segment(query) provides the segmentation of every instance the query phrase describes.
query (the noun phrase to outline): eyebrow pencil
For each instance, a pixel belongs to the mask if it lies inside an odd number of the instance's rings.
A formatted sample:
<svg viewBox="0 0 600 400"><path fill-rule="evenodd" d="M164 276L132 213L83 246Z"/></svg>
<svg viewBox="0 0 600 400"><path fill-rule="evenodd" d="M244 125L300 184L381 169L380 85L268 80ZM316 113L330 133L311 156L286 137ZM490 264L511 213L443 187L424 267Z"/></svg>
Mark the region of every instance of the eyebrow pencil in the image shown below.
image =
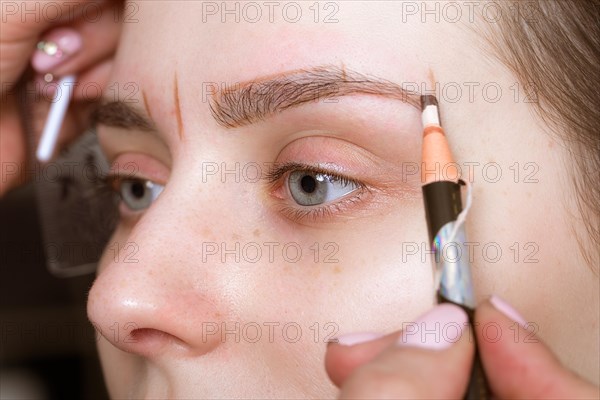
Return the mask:
<svg viewBox="0 0 600 400"><path fill-rule="evenodd" d="M45 162L49 161L53 154L63 122L67 110L71 99L76 78L74 75L68 75L59 80L56 91L43 131L36 153L37 159L41 162Z"/></svg>
<svg viewBox="0 0 600 400"><path fill-rule="evenodd" d="M455 164L441 122L437 98L432 95L422 95L421 100L423 135L421 177L423 183L422 190L430 242L433 248L436 289L436 298L438 303L452 303L462 308L467 313L471 326L473 322L475 303L472 284L470 266L465 246L466 238L464 220L469 204L469 200L465 211L463 212L461 196L461 187L464 182L460 181L457 173L456 177L442 176ZM491 395L481 363L475 340L475 354L468 387L463 399L489 399Z"/></svg>

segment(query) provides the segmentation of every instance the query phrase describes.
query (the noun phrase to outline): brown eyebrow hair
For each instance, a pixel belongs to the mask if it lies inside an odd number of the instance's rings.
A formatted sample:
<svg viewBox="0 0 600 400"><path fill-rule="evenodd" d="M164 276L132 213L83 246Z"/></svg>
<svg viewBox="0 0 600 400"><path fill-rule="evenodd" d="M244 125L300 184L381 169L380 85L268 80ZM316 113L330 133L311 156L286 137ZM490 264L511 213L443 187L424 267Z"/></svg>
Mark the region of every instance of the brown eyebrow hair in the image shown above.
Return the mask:
<svg viewBox="0 0 600 400"><path fill-rule="evenodd" d="M220 91L213 93L209 106L213 116L220 125L229 128L239 127L257 122L284 110L323 98L334 98L357 94L377 95L400 100L420 109L420 94L406 89L398 84L381 78L371 77L335 66L322 66L313 68L289 71L226 87ZM91 116L92 125L100 124L128 129L138 129L142 131L157 132L156 126L138 107L122 101L111 101L101 105L94 110ZM146 108L148 102L143 92Z"/></svg>
<svg viewBox="0 0 600 400"><path fill-rule="evenodd" d="M92 111L90 118L90 122L93 127L99 124L127 129L136 129L148 132L156 132L157 128L151 120L143 115L136 107L131 105L127 102L121 101L111 101L100 105Z"/></svg>
<svg viewBox="0 0 600 400"><path fill-rule="evenodd" d="M255 123L278 112L313 101L324 98L334 98L357 94L378 95L398 99L419 109L420 103L420 94L406 89L400 85L385 79L367 76L360 73L335 66L321 66L308 69L301 69L274 75L225 87L221 90L213 93L210 105L211 112L216 121L224 127L233 128Z"/></svg>

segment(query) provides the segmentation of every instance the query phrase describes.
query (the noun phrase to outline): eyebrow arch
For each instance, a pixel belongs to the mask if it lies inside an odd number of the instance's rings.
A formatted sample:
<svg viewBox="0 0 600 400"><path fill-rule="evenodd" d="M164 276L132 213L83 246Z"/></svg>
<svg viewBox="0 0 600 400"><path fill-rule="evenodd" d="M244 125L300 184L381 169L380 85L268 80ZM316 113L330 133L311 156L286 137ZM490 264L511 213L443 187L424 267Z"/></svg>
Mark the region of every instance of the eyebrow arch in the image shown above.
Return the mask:
<svg viewBox="0 0 600 400"><path fill-rule="evenodd" d="M385 79L364 75L360 73L335 66L326 65L307 69L302 69L290 71L228 86L214 92L210 104L211 113L219 125L229 128L233 128L255 123L284 110L323 98L335 98L357 94L377 95L400 100L413 106L418 109L420 104L420 95L413 91L405 89L400 85Z"/></svg>
<svg viewBox="0 0 600 400"><path fill-rule="evenodd" d="M99 124L127 129L134 129L149 132L157 132L157 128L151 120L143 115L137 108L124 101L111 101L102 104L95 108L90 117L92 126Z"/></svg>

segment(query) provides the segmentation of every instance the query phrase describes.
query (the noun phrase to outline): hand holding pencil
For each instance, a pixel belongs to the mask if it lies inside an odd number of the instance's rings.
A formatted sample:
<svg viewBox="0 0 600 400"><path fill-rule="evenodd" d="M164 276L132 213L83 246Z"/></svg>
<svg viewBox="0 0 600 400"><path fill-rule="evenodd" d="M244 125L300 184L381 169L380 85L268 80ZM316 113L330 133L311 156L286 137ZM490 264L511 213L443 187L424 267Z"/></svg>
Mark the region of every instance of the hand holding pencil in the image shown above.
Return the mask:
<svg viewBox="0 0 600 400"><path fill-rule="evenodd" d="M328 345L325 361L326 370L333 383L341 389L339 399L371 398L418 399L458 399L464 396L469 381L474 349L474 338L465 332L455 341L448 341L451 335L426 335L406 329L388 334L366 333L345 335ZM597 399L600 394L597 387L585 381L563 366L552 352L537 335L526 329L526 321L510 304L494 296L476 307L474 322L480 326L493 324L505 334L493 340L485 336L479 328L475 333L482 362L494 399L543 399L547 398L574 399ZM443 324L466 321L467 317L463 309L451 304L440 304L414 320L414 324L430 331Z"/></svg>
<svg viewBox="0 0 600 400"><path fill-rule="evenodd" d="M50 116L53 122L47 130L46 142L40 149L43 161L50 161L62 147L85 129L86 117L92 101L100 99L96 93L92 99L84 89L91 86L103 88L107 85L108 76L120 32L121 19L114 17L121 15L123 1L108 1L102 4L97 4L89 0L82 0L71 2L52 2L44 0L36 2L40 10L49 3L60 12L61 17L48 19L43 13L24 13L18 9L20 2L3 8L1 48L2 58L0 74L1 79L2 111L0 118L0 162L5 166L0 177L0 196L23 182L27 163L27 139L18 99L18 84L27 84L27 97L36 100L30 104L34 112L26 117L36 128L36 134L41 136L44 125ZM85 7L97 9L99 18L90 19ZM28 146L36 150L40 138L36 137ZM64 93L68 86L72 88L72 92ZM63 95L58 98L59 90ZM68 100L64 94L70 94Z"/></svg>
<svg viewBox="0 0 600 400"><path fill-rule="evenodd" d="M440 398L473 400L496 398L563 398L594 399L600 396L598 389L567 370L538 337L528 329L528 322L507 302L495 295L476 307L469 262L466 257L447 259L441 254L444 246L452 245L460 247L466 239L464 225L470 198L464 211L462 206L460 176L449 172L454 161L441 121L437 100L434 96L424 95L421 100L423 126L422 171L423 194L430 242L435 254L435 287L437 306L412 322L403 322L404 330L385 335L370 332L345 335L337 338L328 345L325 364L329 376L333 383L341 389L340 398ZM492 325L502 333L491 339L480 327Z"/></svg>

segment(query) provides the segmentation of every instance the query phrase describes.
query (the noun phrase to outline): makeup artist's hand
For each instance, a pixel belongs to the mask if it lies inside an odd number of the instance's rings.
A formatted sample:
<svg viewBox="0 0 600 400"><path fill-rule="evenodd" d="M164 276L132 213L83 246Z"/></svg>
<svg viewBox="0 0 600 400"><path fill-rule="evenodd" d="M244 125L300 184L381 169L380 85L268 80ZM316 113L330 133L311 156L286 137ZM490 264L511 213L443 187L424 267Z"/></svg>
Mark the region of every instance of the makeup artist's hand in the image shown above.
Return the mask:
<svg viewBox="0 0 600 400"><path fill-rule="evenodd" d="M469 377L474 347L469 332L466 328L459 337L457 329L467 321L466 314L456 306L444 304L437 306L413 323L404 324L403 331L380 337L373 334L365 334L341 336L338 344L329 344L326 356L326 369L333 383L340 387L340 399L358 398L398 399L403 398L444 398L461 399L466 389ZM476 311L476 331L482 360L494 398L527 398L600 399L600 389L586 382L562 366L558 360L533 332L520 325L525 322L507 303L496 297L479 305Z"/></svg>
<svg viewBox="0 0 600 400"><path fill-rule="evenodd" d="M0 64L1 94L0 135L0 196L23 182L26 165L26 140L22 121L17 108L16 84L20 81L31 63L35 74L28 98L35 101L33 105L34 115L30 117L36 132L41 133L53 94L51 85L47 85L43 78L48 72L56 78L71 74L77 74L77 82L69 112L65 119L57 148L84 130L90 103L99 98L96 88L104 88L107 82L112 57L116 48L122 21L123 1L111 0L98 1L84 0L37 0L33 2L2 1L0 7L2 11L1 20L0 52L2 56ZM35 47L40 40L49 44L48 53L54 53L53 42L57 45L55 54L51 56ZM35 88L37 95L32 94Z"/></svg>

